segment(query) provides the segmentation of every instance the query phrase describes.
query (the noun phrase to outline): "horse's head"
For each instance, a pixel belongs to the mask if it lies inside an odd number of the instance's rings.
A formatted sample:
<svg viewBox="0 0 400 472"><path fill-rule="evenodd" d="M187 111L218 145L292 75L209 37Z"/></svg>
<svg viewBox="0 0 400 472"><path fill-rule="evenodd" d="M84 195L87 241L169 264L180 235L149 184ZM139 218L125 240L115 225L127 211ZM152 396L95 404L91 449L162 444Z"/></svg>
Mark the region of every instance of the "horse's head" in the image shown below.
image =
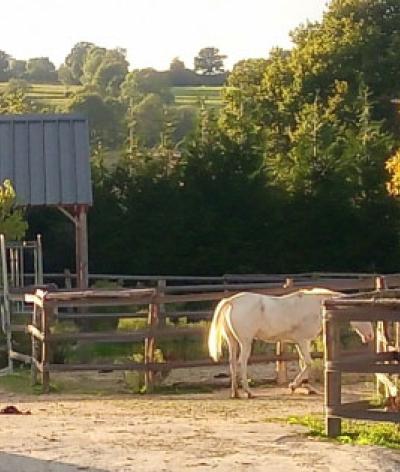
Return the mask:
<svg viewBox="0 0 400 472"><path fill-rule="evenodd" d="M363 343L368 343L374 340L374 331L373 324L369 322L353 321L350 324L352 328L360 337ZM326 289L316 288L318 289L313 289L315 293L321 293L323 297L323 300L344 296L344 293L333 291Z"/></svg>
<svg viewBox="0 0 400 472"><path fill-rule="evenodd" d="M374 333L373 324L369 322L353 321L351 321L350 324L353 330L360 336L363 343L368 343L374 340Z"/></svg>

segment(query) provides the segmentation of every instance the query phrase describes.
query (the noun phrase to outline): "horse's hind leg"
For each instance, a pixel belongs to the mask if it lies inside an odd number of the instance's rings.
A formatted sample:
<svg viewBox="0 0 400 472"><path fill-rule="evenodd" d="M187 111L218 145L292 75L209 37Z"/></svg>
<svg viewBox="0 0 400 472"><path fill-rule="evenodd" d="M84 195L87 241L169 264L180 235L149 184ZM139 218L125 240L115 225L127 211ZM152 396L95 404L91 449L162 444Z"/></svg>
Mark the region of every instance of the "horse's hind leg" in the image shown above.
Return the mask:
<svg viewBox="0 0 400 472"><path fill-rule="evenodd" d="M240 343L240 353L239 360L240 362L242 387L247 394L248 398L253 398L254 396L252 393L248 384L247 373L247 365L251 350L251 342L245 342Z"/></svg>
<svg viewBox="0 0 400 472"><path fill-rule="evenodd" d="M228 341L229 355L230 370L231 382L231 398L239 398L238 386L237 381L237 364L238 348L238 344L236 340L232 336L228 336L227 343Z"/></svg>

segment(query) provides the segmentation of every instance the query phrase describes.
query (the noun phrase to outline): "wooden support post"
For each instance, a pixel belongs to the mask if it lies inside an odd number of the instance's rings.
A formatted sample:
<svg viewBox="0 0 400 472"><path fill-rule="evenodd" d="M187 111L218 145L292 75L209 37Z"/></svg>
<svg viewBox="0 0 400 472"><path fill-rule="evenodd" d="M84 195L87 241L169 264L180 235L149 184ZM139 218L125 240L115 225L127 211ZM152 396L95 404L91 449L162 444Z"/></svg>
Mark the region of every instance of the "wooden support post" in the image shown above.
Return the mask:
<svg viewBox="0 0 400 472"><path fill-rule="evenodd" d="M325 411L325 425L327 437L336 437L341 434L341 418L332 415L331 410L341 405L341 372L330 367L329 363L337 359L340 349L340 344L339 328L336 320L330 319L328 311L323 307L324 317L323 326L325 373L325 399L324 403Z"/></svg>
<svg viewBox="0 0 400 472"><path fill-rule="evenodd" d="M167 316L165 304L159 304L158 307L158 326L162 328L166 326L166 318ZM166 280L159 280L157 284L157 295L162 296L166 295L165 294L166 284Z"/></svg>
<svg viewBox="0 0 400 472"><path fill-rule="evenodd" d="M376 353L388 352L390 339L388 321L378 321L376 325L375 339ZM382 394L384 398L385 397L391 394L388 389L391 384L389 376L384 374L378 374L375 376L376 384L376 393L379 398ZM386 279L382 276L376 276L375 279L375 290L378 291L384 290L386 287Z"/></svg>
<svg viewBox="0 0 400 472"><path fill-rule="evenodd" d="M37 364L39 361L39 342L36 338L32 332L31 335L31 339L32 351L31 355L32 359L31 366L31 385L33 386L37 384L37 375L38 371L37 368ZM38 329L39 325L38 321L39 313L39 308L35 303L33 307L32 320L32 326Z"/></svg>
<svg viewBox="0 0 400 472"><path fill-rule="evenodd" d="M44 281L43 264L43 253L42 242L42 238L40 234L37 235L36 245L36 249L37 267L37 271L35 274L35 278L37 281L38 285L43 285Z"/></svg>
<svg viewBox="0 0 400 472"><path fill-rule="evenodd" d="M155 343L155 339L153 336L145 339L145 349L144 360L145 364L154 363ZM155 304L149 304L148 325L150 328L154 328L157 326L159 319L158 315L159 305ZM145 373L145 388L147 393L152 393L154 386L154 378L155 372L148 368L146 368Z"/></svg>
<svg viewBox="0 0 400 472"><path fill-rule="evenodd" d="M87 218L86 207L83 205L78 205L75 215L76 243L76 262L77 284L78 288L84 289L88 287L88 252L87 229Z"/></svg>
<svg viewBox="0 0 400 472"><path fill-rule="evenodd" d="M49 341L50 329L50 324L53 317L54 309L52 305L48 305L43 307L41 315L42 315L42 324L41 328L44 338L42 344L42 381L43 393L49 393L50 389L50 372L49 368L50 362L50 345Z"/></svg>
<svg viewBox="0 0 400 472"><path fill-rule="evenodd" d="M8 359L8 372L11 373L13 372L13 361L10 354L13 350L12 341L11 318L11 307L9 297L9 288L8 273L7 254L6 243L4 234L0 234L0 252L2 268L2 273L1 273L3 289L3 311L2 328L5 332L6 338L7 351Z"/></svg>

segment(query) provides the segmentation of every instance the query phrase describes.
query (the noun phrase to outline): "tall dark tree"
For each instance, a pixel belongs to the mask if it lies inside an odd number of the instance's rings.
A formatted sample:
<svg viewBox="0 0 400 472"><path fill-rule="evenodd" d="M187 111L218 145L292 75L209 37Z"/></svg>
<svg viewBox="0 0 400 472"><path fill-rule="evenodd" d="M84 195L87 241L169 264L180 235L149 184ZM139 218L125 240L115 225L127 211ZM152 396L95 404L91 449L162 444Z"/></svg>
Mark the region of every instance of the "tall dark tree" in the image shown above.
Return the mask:
<svg viewBox="0 0 400 472"><path fill-rule="evenodd" d="M206 75L210 75L225 71L224 70L224 61L228 56L220 54L219 48L211 47L207 47L200 50L198 54L194 59L194 69Z"/></svg>

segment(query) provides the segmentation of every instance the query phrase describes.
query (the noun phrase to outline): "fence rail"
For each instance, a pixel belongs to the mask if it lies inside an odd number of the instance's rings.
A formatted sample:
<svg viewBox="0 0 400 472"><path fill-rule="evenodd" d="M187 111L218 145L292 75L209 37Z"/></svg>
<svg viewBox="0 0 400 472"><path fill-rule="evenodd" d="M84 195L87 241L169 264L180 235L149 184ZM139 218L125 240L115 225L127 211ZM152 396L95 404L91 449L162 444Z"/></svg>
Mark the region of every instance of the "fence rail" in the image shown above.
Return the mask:
<svg viewBox="0 0 400 472"><path fill-rule="evenodd" d="M13 358L26 362L31 361L33 380L41 371L41 378L45 391L48 387L50 372L62 370L91 370L104 369L141 370L145 372L146 387L151 391L155 371L187 367L205 366L214 364L210 359L157 363L153 361L158 339L205 335L204 329L167 326L167 318L173 323L184 316L188 321L211 320L213 310L201 308L194 309L192 304L198 302L214 303L222 298L241 291L249 291L272 295L284 295L300 288L322 287L349 293L369 292L377 288L378 280L383 279L373 274L311 273L293 274L229 274L219 277L191 276L137 276L92 274L88 277L92 282L98 280L118 281L119 289L91 289L83 291L73 288L75 276L67 270L60 274L44 274L44 283L57 281L68 289L33 292L36 286L28 287L9 294L10 300L28 302L29 306L34 306L33 311L17 310L15 314L25 319L24 323L12 323L11 329L21 332L25 331L31 337L32 355L13 352ZM115 364L85 364L55 364L50 360L53 343L74 341L97 342L145 342L144 363L126 363L129 368L123 369ZM121 318L146 318L147 328L129 333L119 331L66 333L54 334L50 330L54 320L73 320L80 323L92 320L117 320ZM277 343L276 353L260 358L254 358L254 362L276 362L279 383L287 382L286 361L297 359L297 355L286 352L283 343ZM386 287L400 287L400 274L389 274L384 277ZM112 307L116 312L110 313L97 307ZM358 319L365 319L365 309L361 308ZM362 305L363 296L359 294L358 299ZM378 302L383 310L386 302ZM316 353L316 357L321 357L322 353ZM137 288L130 288L131 283Z"/></svg>

